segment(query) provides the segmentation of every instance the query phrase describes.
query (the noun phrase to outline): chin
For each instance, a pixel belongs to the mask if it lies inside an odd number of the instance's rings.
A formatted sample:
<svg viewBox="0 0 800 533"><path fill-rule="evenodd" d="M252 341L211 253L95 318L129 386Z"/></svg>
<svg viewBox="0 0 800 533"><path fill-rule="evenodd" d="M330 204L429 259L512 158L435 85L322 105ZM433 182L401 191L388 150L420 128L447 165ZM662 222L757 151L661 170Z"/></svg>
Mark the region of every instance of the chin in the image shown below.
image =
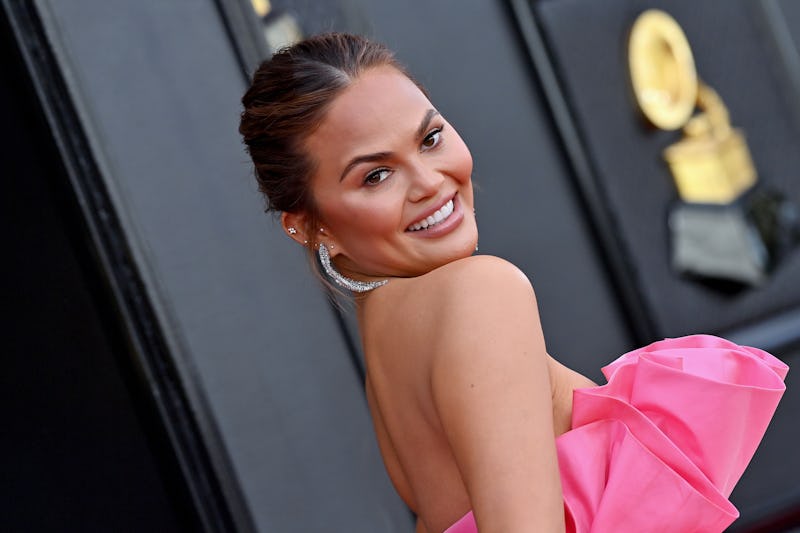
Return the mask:
<svg viewBox="0 0 800 533"><path fill-rule="evenodd" d="M443 266L452 262L472 256L475 253L478 240L477 234L475 234L473 238L468 239L454 247L452 251L434 261L424 272L420 272L420 274L426 273Z"/></svg>

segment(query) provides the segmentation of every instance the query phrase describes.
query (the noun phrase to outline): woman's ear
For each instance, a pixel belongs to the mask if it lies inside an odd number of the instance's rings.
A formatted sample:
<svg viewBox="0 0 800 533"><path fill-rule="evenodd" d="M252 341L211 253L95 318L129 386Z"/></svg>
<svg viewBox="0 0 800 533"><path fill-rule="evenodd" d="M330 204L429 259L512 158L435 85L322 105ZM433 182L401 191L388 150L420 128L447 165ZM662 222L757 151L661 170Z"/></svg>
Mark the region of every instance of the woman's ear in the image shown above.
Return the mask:
<svg viewBox="0 0 800 533"><path fill-rule="evenodd" d="M307 221L307 216L303 213L297 213L281 212L281 224L286 234L301 245L306 245L308 242L308 235L306 235Z"/></svg>

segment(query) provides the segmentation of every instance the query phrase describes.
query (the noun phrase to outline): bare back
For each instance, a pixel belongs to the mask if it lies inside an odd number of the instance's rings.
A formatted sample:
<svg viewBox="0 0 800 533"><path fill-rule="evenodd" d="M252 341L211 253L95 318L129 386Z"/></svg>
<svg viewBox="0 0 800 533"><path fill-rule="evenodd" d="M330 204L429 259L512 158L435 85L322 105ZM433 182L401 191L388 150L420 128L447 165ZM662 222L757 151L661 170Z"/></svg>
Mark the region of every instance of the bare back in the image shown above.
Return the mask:
<svg viewBox="0 0 800 533"><path fill-rule="evenodd" d="M420 277L394 280L359 304L359 319L367 366L367 395L381 452L389 475L400 495L421 519L423 531L443 531L480 501L479 488L496 481L480 475L482 455L488 455L491 468L502 470L503 464L491 465L491 443L482 448L481 440L504 439L504 417L515 423L514 412L526 409L518 404L533 404L540 413L524 425L535 426L536 441L528 455L538 454L541 447L553 456L552 464L532 465L533 473L544 467L543 480L528 480L528 485L544 481L555 485L560 499L559 479L553 479L554 437L569 429L573 389L595 384L558 363L546 354L534 298L527 279L514 267L498 258L479 256L456 261ZM531 376L519 385L533 395L521 401L512 395L513 407L485 413L482 406L472 414L469 399L476 387L482 389L482 376L494 373L506 381L518 374ZM522 373L499 357L526 343L532 343L535 348L526 350ZM491 306L495 298L500 306L507 301L515 314L514 329L502 334L510 318L500 313L469 308L473 306ZM459 384L458 370L490 365L477 376ZM479 405L505 402L506 389L502 388L483 397ZM486 334L476 333L471 320L479 320L487 333L497 330L502 337L482 343ZM503 344L513 331L527 329L518 342ZM509 457L522 453L519 463L526 465L525 450L505 450ZM481 296L481 287L497 278L496 286L487 288L491 293ZM528 290L532 296L526 301L518 293ZM495 346L504 354L495 354L485 346ZM465 341L466 333L479 335L474 340ZM508 383L509 394L514 395L514 383ZM448 374L457 375L450 384Z"/></svg>

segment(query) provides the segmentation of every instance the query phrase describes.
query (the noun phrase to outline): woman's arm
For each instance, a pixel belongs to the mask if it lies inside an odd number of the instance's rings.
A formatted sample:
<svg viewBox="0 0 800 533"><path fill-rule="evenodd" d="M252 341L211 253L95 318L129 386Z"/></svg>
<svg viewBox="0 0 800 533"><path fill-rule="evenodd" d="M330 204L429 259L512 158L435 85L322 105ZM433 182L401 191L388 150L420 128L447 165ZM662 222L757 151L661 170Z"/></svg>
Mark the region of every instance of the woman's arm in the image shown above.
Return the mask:
<svg viewBox="0 0 800 533"><path fill-rule="evenodd" d="M436 327L441 329L432 348L431 382L434 405L466 486L479 530L483 533L550 532L564 531L563 502L556 454L551 391L546 351L533 290L527 278L514 266L503 260L487 256L479 256L453 264L442 291L440 320Z"/></svg>

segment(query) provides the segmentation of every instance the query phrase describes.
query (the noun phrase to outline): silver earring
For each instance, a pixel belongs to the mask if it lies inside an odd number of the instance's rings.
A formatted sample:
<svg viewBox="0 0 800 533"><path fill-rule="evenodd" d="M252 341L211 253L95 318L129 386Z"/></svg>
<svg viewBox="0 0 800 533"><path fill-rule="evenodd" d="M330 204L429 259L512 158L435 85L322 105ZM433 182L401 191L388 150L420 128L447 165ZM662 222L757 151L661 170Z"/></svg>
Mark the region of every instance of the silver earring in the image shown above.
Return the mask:
<svg viewBox="0 0 800 533"><path fill-rule="evenodd" d="M371 281L367 282L352 279L345 276L340 273L333 267L327 247L323 243L319 243L318 253L320 262L325 272L335 283L344 288L353 292L361 293L370 291L386 284L389 280Z"/></svg>
<svg viewBox="0 0 800 533"><path fill-rule="evenodd" d="M476 240L475 250L473 251L478 252L479 250L478 243ZM477 215L476 210L477 209L473 208L473 214L475 218L476 219L477 219Z"/></svg>
<svg viewBox="0 0 800 533"><path fill-rule="evenodd" d="M297 230L293 227L288 227L287 230L290 235L295 235L297 232Z"/></svg>

